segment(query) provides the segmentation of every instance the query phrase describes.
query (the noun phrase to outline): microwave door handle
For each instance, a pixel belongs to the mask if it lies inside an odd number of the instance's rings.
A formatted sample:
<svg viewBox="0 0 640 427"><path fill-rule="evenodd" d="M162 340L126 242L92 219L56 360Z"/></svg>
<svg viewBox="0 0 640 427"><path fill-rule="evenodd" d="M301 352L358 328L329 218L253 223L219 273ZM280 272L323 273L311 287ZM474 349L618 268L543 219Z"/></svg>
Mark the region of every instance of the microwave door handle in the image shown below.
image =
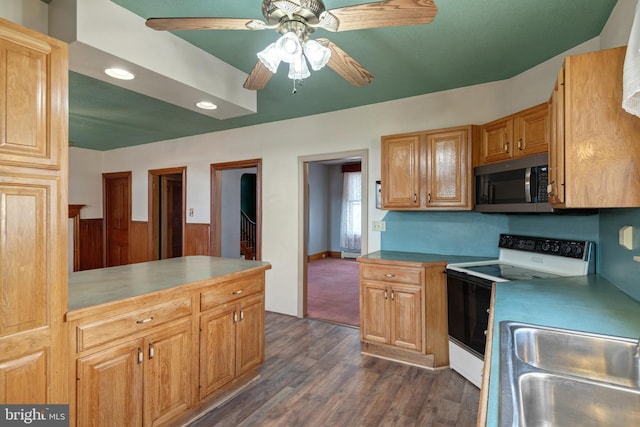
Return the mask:
<svg viewBox="0 0 640 427"><path fill-rule="evenodd" d="M531 191L531 167L526 167L528 168L525 168L524 186L525 194L525 200L528 204L532 202Z"/></svg>

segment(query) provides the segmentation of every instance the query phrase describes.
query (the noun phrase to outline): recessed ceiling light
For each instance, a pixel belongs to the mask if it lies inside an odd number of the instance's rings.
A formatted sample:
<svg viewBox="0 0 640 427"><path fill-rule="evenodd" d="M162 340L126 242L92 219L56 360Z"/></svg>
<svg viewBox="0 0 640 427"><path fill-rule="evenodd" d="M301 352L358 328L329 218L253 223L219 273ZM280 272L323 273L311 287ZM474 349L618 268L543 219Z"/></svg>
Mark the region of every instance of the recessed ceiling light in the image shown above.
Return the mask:
<svg viewBox="0 0 640 427"><path fill-rule="evenodd" d="M105 69L105 73L110 76L117 79L126 80L130 80L134 79L135 75L130 72L126 70L119 68L107 68L109 69Z"/></svg>
<svg viewBox="0 0 640 427"><path fill-rule="evenodd" d="M201 101L195 104L199 108L209 110L214 110L218 108L217 105L211 102L207 101Z"/></svg>

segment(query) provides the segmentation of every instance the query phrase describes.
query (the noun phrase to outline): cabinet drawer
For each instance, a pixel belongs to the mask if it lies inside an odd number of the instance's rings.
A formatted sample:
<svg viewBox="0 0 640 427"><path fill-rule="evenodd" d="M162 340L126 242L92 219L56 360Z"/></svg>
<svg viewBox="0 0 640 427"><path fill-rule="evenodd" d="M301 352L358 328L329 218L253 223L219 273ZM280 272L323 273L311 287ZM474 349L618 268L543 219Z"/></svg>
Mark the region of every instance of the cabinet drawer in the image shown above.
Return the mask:
<svg viewBox="0 0 640 427"><path fill-rule="evenodd" d="M261 274L241 279L227 282L225 282L215 285L212 289L202 292L200 300L201 306L200 310L205 311L225 303L230 302L248 295L264 292L264 275Z"/></svg>
<svg viewBox="0 0 640 427"><path fill-rule="evenodd" d="M423 269L385 265L362 265L361 274L363 280L372 280L399 283L422 285L423 283Z"/></svg>
<svg viewBox="0 0 640 427"><path fill-rule="evenodd" d="M77 328L77 351L79 352L117 339L141 331L147 330L169 321L190 315L192 312L192 302L191 297L185 297L183 298L159 304L143 309L134 311L121 315L89 323L79 325Z"/></svg>

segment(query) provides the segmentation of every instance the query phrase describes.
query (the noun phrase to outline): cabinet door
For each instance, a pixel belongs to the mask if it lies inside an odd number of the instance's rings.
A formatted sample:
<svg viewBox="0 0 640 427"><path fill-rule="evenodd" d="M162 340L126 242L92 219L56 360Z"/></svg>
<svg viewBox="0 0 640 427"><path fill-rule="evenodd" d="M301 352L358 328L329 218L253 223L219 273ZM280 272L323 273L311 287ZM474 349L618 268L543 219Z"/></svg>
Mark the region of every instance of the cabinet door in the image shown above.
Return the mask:
<svg viewBox="0 0 640 427"><path fill-rule="evenodd" d="M185 319L167 327L163 327L161 331L148 336L144 343L145 356L144 389L144 426L150 426L161 425L186 411L191 405L191 393L192 387L191 378L192 360L191 319Z"/></svg>
<svg viewBox="0 0 640 427"><path fill-rule="evenodd" d="M238 318L236 304L229 304L203 314L200 319L200 398L203 399L223 385L235 379L236 329L236 322Z"/></svg>
<svg viewBox="0 0 640 427"><path fill-rule="evenodd" d="M243 299L240 303L239 319L237 325L237 372L240 376L247 371L259 365L264 359L264 295Z"/></svg>
<svg viewBox="0 0 640 427"><path fill-rule="evenodd" d="M65 44L0 18L0 397L0 403L40 404L68 402L67 384L66 329L63 316L67 309L67 227L68 221L66 156L67 152L67 48Z"/></svg>
<svg viewBox="0 0 640 427"><path fill-rule="evenodd" d="M381 173L382 209L420 207L419 193L420 173L420 134L411 134L386 137L382 137L381 150L382 168Z"/></svg>
<svg viewBox="0 0 640 427"><path fill-rule="evenodd" d="M554 90L552 94L551 105L551 128L549 150L549 175L548 196L549 202L555 206L563 205L565 200L564 195L565 187L564 182L565 178L564 159L564 142L565 138L564 109L564 67L560 69Z"/></svg>
<svg viewBox="0 0 640 427"><path fill-rule="evenodd" d="M389 292L388 288L384 283L366 282L361 282L361 302L360 306L361 312L361 326L360 331L362 340L377 343L390 343L390 332L389 328L390 322L390 315Z"/></svg>
<svg viewBox="0 0 640 427"><path fill-rule="evenodd" d="M549 146L549 137L550 133L549 118L549 109L547 104L545 103L522 112L516 117L514 122L515 130L515 156L520 157L543 153L547 153Z"/></svg>
<svg viewBox="0 0 640 427"><path fill-rule="evenodd" d="M490 163L509 159L513 157L513 120L510 118L496 121L486 124L482 128L481 163Z"/></svg>
<svg viewBox="0 0 640 427"><path fill-rule="evenodd" d="M136 340L115 348L103 351L91 356L79 359L77 363L78 384L77 393L77 425L85 427L107 427L142 426L143 361L142 340Z"/></svg>
<svg viewBox="0 0 640 427"><path fill-rule="evenodd" d="M422 292L420 287L414 286L395 285L391 287L391 298L392 302L391 317L391 344L399 347L421 351L422 347Z"/></svg>
<svg viewBox="0 0 640 427"><path fill-rule="evenodd" d="M471 184L469 180L471 166L470 161L470 147L468 141L468 133L465 129L456 131L434 134L428 134L427 139L428 154L427 163L428 167L427 180L427 208L445 207L470 208L470 194Z"/></svg>

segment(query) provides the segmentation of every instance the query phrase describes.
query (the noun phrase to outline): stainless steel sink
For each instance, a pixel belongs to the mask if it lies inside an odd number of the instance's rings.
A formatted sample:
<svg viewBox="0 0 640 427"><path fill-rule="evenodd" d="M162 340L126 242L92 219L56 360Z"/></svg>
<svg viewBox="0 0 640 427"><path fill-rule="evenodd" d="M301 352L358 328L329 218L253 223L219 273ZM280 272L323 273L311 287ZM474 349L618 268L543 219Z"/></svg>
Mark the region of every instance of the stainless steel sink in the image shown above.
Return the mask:
<svg viewBox="0 0 640 427"><path fill-rule="evenodd" d="M500 322L500 426L573 426L640 425L640 357L637 340L532 325L514 322Z"/></svg>

